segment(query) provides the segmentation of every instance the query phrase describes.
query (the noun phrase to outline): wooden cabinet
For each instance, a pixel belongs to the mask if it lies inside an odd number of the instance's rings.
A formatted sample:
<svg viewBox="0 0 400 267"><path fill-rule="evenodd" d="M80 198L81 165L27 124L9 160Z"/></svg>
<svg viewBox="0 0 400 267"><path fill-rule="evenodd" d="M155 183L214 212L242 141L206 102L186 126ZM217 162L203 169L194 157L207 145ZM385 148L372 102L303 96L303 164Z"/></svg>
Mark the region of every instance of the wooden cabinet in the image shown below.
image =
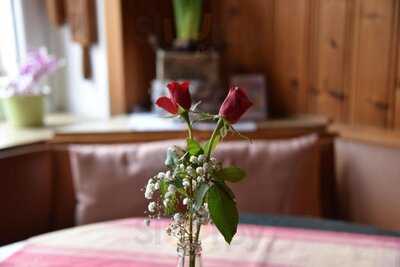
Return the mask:
<svg viewBox="0 0 400 267"><path fill-rule="evenodd" d="M47 145L41 144L11 149L4 151L0 151L0 210L1 214L0 219L0 246L12 242L25 239L31 236L43 233L49 231L50 227L52 189L51 160L50 152Z"/></svg>

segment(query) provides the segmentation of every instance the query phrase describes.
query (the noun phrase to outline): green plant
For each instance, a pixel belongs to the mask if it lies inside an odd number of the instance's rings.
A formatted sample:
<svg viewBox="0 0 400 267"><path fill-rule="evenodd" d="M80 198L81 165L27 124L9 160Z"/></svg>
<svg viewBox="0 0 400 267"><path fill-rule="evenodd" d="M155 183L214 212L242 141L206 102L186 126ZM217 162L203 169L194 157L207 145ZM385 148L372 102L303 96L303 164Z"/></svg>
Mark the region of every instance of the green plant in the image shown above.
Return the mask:
<svg viewBox="0 0 400 267"><path fill-rule="evenodd" d="M173 0L175 20L177 39L182 42L197 41L199 37L200 25L201 21L202 9L202 0Z"/></svg>

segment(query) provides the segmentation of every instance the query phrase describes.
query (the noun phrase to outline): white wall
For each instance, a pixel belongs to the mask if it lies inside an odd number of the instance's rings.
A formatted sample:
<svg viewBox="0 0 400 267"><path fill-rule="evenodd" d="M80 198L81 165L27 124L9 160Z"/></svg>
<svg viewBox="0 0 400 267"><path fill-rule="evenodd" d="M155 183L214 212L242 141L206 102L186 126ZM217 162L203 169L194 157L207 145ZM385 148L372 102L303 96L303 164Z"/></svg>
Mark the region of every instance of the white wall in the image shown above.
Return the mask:
<svg viewBox="0 0 400 267"><path fill-rule="evenodd" d="M97 0L98 43L91 48L91 58L92 72L93 76L91 80L84 80L82 73L82 50L79 45L70 41L70 32L66 29L64 36L64 43L66 44L67 74L67 105L69 110L76 114L92 117L105 118L109 117L110 113L108 83L107 56L107 52L105 30L104 1L110 0Z"/></svg>
<svg viewBox="0 0 400 267"><path fill-rule="evenodd" d="M97 0L98 43L91 48L91 60L93 75L92 80L84 80L82 73L82 52L79 45L71 41L68 25L61 28L56 28L48 23L45 7L45 1L39 0L18 0L17 9L19 8L22 15L23 26L19 33L23 42L19 49L24 50L34 47L47 46L50 52L65 59L66 63L65 67L50 79L50 84L53 90L51 98L52 106L51 110L58 111L67 111L81 116L97 118L106 118L110 116L108 85L107 57L106 48L104 12L104 0Z"/></svg>

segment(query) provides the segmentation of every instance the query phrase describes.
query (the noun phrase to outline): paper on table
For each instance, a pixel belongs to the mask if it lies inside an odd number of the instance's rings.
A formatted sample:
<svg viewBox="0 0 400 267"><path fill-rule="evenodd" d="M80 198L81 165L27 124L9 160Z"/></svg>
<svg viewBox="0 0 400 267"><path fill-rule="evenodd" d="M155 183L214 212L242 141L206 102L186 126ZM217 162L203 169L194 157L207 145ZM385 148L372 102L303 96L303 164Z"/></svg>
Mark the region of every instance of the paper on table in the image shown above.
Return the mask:
<svg viewBox="0 0 400 267"><path fill-rule="evenodd" d="M185 125L181 122L174 119L164 117L160 117L159 115L152 113L142 113L140 114L134 114L130 116L129 121L129 129L139 131L179 131L185 129Z"/></svg>
<svg viewBox="0 0 400 267"><path fill-rule="evenodd" d="M145 114L135 114L130 116L129 125L130 130L145 131L177 131L186 129L186 125L178 120L165 117L160 117L159 115L151 113ZM256 130L256 122L240 122L234 125L236 130L244 132L251 132ZM215 123L206 123L202 122L194 125L194 129L205 131L212 131L215 127Z"/></svg>
<svg viewBox="0 0 400 267"><path fill-rule="evenodd" d="M239 122L234 125L234 127L237 131L244 132L251 132L256 131L256 123L254 122ZM208 130L210 131L214 130L216 124L214 123L199 123L194 126L195 129L206 131Z"/></svg>

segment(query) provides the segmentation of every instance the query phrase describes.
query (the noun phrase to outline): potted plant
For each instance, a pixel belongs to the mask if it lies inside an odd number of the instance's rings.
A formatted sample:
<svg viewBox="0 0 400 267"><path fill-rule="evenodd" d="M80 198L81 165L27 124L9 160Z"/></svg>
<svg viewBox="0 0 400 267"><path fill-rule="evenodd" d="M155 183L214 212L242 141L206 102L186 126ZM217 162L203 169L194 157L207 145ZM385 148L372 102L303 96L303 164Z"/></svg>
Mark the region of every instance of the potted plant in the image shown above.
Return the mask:
<svg viewBox="0 0 400 267"><path fill-rule="evenodd" d="M180 48L187 49L196 44L199 38L200 25L201 21L202 13L202 0L173 0L173 4L175 20L176 34L175 47Z"/></svg>
<svg viewBox="0 0 400 267"><path fill-rule="evenodd" d="M168 82L175 80L182 81L191 81L192 86L190 88L194 101L202 100L204 111L211 112L216 112L217 103L223 100L224 92L220 87L220 77L219 73L220 59L218 52L213 49L209 49L201 45L201 27L203 8L203 0L172 0L174 14L175 30L176 34L175 39L171 47L161 47L158 43L154 44L156 47L156 78L152 84L152 95L153 103L160 96L166 93L165 86ZM161 111L154 106L154 110Z"/></svg>
<svg viewBox="0 0 400 267"><path fill-rule="evenodd" d="M48 54L46 48L39 49L28 52L26 59L20 68L17 77L10 82L2 93L2 104L6 120L12 125L16 127L33 127L42 126L44 121L44 98L49 92L49 88L43 84L43 78L52 73L60 67L61 61Z"/></svg>

